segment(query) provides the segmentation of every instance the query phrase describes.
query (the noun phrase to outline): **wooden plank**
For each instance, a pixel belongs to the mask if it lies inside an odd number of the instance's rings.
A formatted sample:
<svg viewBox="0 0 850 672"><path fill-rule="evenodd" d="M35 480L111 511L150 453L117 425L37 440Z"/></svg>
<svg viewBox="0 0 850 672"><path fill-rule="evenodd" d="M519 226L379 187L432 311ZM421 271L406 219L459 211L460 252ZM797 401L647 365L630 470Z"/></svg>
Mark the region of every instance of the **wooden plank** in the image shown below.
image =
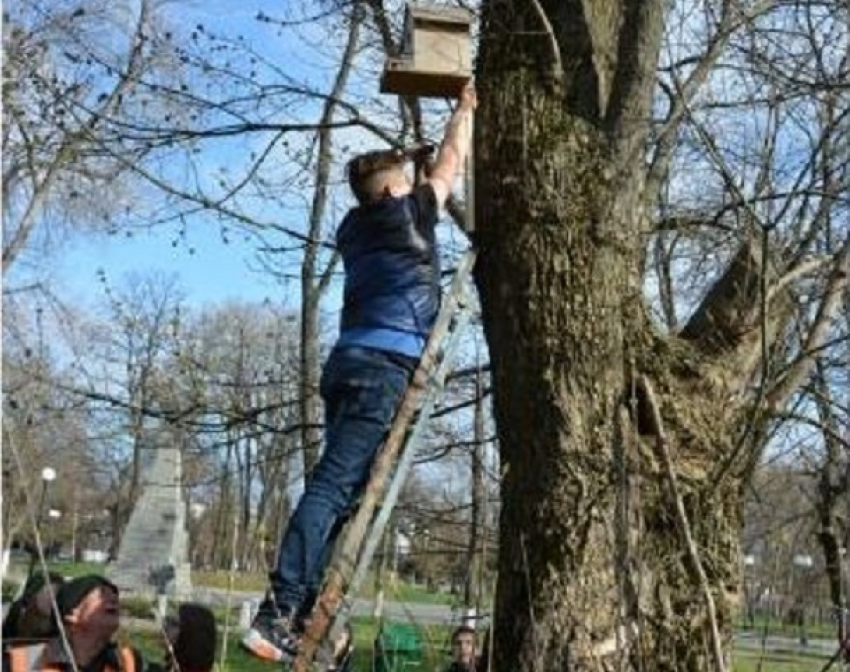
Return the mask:
<svg viewBox="0 0 850 672"><path fill-rule="evenodd" d="M418 70L412 67L410 63L401 59L388 59L380 84L380 93L390 93L409 96L453 98L458 97L463 88L471 78L471 72L433 72Z"/></svg>
<svg viewBox="0 0 850 672"><path fill-rule="evenodd" d="M468 36L463 33L418 29L415 34L414 41L413 64L414 69L425 72L438 72L467 74L471 72L471 47Z"/></svg>
<svg viewBox="0 0 850 672"><path fill-rule="evenodd" d="M472 24L473 16L472 11L461 8L455 8L437 5L420 3L415 5L408 4L407 10L414 23L424 20L437 23L450 24L459 24L468 26Z"/></svg>

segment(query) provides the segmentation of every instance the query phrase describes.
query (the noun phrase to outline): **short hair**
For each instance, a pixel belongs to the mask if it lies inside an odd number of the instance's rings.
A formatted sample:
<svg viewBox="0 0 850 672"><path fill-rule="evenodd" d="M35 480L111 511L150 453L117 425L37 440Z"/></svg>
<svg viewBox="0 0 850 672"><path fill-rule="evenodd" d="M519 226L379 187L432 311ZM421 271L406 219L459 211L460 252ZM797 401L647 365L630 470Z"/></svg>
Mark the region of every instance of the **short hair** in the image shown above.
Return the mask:
<svg viewBox="0 0 850 672"><path fill-rule="evenodd" d="M464 624L457 627L453 632L451 638L451 642L454 643L461 635L465 634L469 634L477 639L477 634L475 629L468 625Z"/></svg>
<svg viewBox="0 0 850 672"><path fill-rule="evenodd" d="M406 153L399 150L377 150L358 155L349 161L346 167L348 182L359 203L364 204L380 195L379 188L391 173L402 168L407 159Z"/></svg>

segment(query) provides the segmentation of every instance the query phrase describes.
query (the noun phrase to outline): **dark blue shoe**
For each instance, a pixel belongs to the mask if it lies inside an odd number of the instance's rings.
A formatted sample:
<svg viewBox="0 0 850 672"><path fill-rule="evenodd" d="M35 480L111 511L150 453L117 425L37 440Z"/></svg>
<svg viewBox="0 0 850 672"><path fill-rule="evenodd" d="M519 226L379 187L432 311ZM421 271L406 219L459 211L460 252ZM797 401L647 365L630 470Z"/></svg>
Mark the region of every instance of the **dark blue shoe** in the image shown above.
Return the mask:
<svg viewBox="0 0 850 672"><path fill-rule="evenodd" d="M300 632L296 631L294 619L288 616L284 616L270 601L266 600L261 605L250 627L242 637L241 644L244 648L257 657L266 660L277 662L292 662L297 655L300 638Z"/></svg>

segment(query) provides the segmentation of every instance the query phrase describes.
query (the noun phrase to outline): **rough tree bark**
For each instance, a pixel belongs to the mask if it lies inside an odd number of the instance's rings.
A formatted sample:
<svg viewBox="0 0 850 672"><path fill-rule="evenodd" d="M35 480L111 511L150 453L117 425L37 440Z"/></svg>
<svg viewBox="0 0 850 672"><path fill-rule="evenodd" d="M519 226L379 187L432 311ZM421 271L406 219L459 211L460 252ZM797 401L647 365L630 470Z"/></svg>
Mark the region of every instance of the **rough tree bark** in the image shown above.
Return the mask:
<svg viewBox="0 0 850 672"><path fill-rule="evenodd" d="M485 1L476 82L482 100L476 120L476 228L480 254L476 272L493 372L494 404L504 471L493 658L497 671L630 670L697 671L727 669L737 594L741 490L753 465L746 448L763 437L764 418L741 393L788 315L780 291L767 306L764 289L773 276L757 241L747 241L679 335L663 336L650 322L642 299L641 260L646 241L645 189L649 118L666 4L658 0Z"/></svg>

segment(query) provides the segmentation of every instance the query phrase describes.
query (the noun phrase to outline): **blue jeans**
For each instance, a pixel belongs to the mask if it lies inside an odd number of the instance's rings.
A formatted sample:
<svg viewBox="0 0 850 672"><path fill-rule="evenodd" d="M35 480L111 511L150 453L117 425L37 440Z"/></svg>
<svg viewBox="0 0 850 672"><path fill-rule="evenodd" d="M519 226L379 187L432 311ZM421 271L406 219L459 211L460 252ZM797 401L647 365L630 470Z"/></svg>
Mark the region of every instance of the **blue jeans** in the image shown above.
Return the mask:
<svg viewBox="0 0 850 672"><path fill-rule="evenodd" d="M310 476L303 494L281 540L276 569L270 576L275 603L282 613L302 618L309 614L333 551L334 542L367 482L375 454L385 438L399 404L418 361L405 356L361 347L338 347L333 349L322 373L320 391L325 404L325 450Z"/></svg>

